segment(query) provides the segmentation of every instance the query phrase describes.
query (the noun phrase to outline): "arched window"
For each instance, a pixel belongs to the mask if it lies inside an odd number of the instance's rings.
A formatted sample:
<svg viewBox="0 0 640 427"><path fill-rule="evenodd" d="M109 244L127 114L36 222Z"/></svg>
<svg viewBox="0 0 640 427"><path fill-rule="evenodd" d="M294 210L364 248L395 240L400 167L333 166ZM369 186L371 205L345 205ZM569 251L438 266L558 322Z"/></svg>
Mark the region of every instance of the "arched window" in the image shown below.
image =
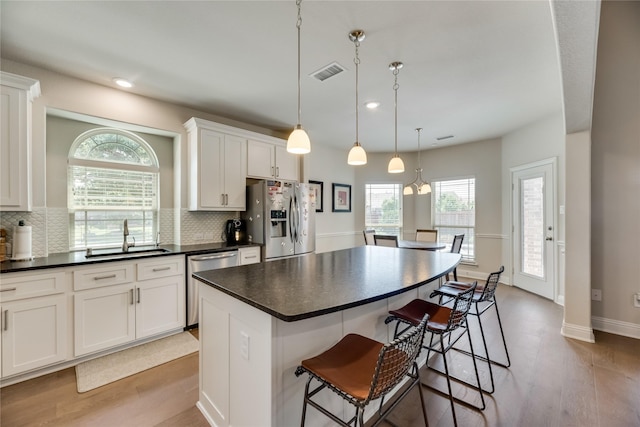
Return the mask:
<svg viewBox="0 0 640 427"><path fill-rule="evenodd" d="M68 206L70 214L70 249L78 249L121 246L123 242L123 220L128 219L129 243L135 241L137 245L154 244L158 226L159 192L159 170L157 158L153 150L146 141L132 133L114 128L100 128L88 131L77 137L70 149L68 160Z"/></svg>

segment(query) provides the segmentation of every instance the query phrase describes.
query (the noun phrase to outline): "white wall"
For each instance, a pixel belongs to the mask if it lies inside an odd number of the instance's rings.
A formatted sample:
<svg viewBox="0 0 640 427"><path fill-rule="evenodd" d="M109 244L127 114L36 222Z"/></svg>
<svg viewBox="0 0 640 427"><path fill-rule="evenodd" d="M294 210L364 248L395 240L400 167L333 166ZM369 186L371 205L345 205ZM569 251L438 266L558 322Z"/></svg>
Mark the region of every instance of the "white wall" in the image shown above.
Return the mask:
<svg viewBox="0 0 640 427"><path fill-rule="evenodd" d="M505 263L505 276L512 278L511 217L511 168L551 158L557 158L556 208L556 235L556 264L559 271L563 270L562 258L564 251L564 241L565 237L564 216L560 214L560 206L565 206L565 139L564 118L561 111L557 113L503 136L501 149L502 155L502 180L501 184L502 198L502 233L505 237L502 256ZM563 280L559 277L555 300L562 303L564 293Z"/></svg>
<svg viewBox="0 0 640 427"><path fill-rule="evenodd" d="M640 2L620 2L606 1L602 3L598 45L591 139L591 209L592 217L591 228L592 246L591 254L592 288L602 289L602 302L591 302L594 328L640 338L640 309L633 306L633 294L640 291L640 266L638 248L640 240Z"/></svg>

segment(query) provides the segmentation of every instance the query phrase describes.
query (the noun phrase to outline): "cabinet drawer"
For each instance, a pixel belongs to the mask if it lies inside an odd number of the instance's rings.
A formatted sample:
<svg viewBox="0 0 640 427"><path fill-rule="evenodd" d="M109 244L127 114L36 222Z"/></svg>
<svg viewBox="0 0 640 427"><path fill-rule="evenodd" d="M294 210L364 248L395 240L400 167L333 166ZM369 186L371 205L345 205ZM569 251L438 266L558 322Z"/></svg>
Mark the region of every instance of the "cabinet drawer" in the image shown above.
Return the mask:
<svg viewBox="0 0 640 427"><path fill-rule="evenodd" d="M58 271L39 274L26 273L3 274L0 278L0 301L5 302L27 298L50 295L65 292L67 289L67 280L65 271Z"/></svg>
<svg viewBox="0 0 640 427"><path fill-rule="evenodd" d="M260 247L256 246L255 247L239 248L240 261L240 265L245 265L249 264L258 263L261 261L260 256L260 251L261 253Z"/></svg>
<svg viewBox="0 0 640 427"><path fill-rule="evenodd" d="M184 256L180 255L181 256L165 257L159 257L151 260L139 262L137 265L137 280L139 281L185 274L184 260Z"/></svg>
<svg viewBox="0 0 640 427"><path fill-rule="evenodd" d="M114 264L110 263L102 267L80 268L73 272L74 280L73 290L79 290L90 289L121 284L129 283L134 280L134 263L120 263Z"/></svg>

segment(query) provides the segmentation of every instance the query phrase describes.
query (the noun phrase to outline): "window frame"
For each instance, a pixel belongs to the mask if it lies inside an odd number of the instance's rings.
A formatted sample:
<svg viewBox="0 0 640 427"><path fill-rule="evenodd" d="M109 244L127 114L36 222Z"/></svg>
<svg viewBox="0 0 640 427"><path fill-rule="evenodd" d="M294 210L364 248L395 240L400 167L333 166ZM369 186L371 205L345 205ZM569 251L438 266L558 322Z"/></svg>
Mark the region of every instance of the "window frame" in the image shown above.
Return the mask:
<svg viewBox="0 0 640 427"><path fill-rule="evenodd" d="M403 231L403 191L404 185L402 182L388 181L381 182L377 181L375 182L369 182L365 183L365 207L364 205L365 216L364 221L365 229L372 229L376 230L376 234L384 234L397 235L398 239L402 239ZM370 211L367 202L370 193L369 186L395 186L394 192L395 190L397 193L398 209L398 225L392 225L380 226L380 224L372 224L368 222L369 214ZM390 227L397 229L397 233L389 232Z"/></svg>
<svg viewBox="0 0 640 427"><path fill-rule="evenodd" d="M432 228L438 230L438 241L447 245L447 250L450 250L454 234L462 234L460 233L442 233L443 229L457 229L464 231L465 237L463 241L463 245L461 251L462 258L461 263L475 264L477 258L476 253L476 229L477 207L476 197L477 189L477 179L475 175L467 175L463 176L449 177L444 178L434 179L430 182L432 188L431 197L431 222ZM436 223L437 211L437 189L438 183L454 181L465 181L473 180L473 225L441 224ZM442 236L450 234L451 240L447 239L443 242Z"/></svg>
<svg viewBox="0 0 640 427"><path fill-rule="evenodd" d="M158 158L152 146L142 137L132 132L117 128L107 127L99 127L84 132L77 137L71 145L67 159L67 200L69 224L69 251L83 250L89 247L94 248L114 248L122 245L121 241L116 242L108 238L109 231L113 234L114 224L123 223L126 217L129 221L129 230L139 228L144 231L137 234L139 245L154 244L159 227L160 191L160 171ZM97 208L74 204L74 192L76 188L72 178L75 168L91 168L97 173L108 171L99 179L106 180L113 179L107 175L125 174L129 172L143 173L148 179L147 184L151 186L152 196L147 198L151 203L151 208L121 205L103 205ZM115 161L111 159L101 160L75 157L78 149L86 140L100 134L120 135L134 142L140 146L135 149L141 149L147 154L145 158L150 165ZM105 240L94 243L90 243L90 236L87 230L91 221L102 222L103 227L97 230L105 234ZM98 217L103 214L103 219L89 219L92 213ZM117 220L109 217L121 212ZM75 226L80 223L81 231ZM128 215L128 212L135 212L135 215ZM85 217L78 222L78 216ZM80 232L80 240L77 239ZM116 138L115 144L119 143Z"/></svg>

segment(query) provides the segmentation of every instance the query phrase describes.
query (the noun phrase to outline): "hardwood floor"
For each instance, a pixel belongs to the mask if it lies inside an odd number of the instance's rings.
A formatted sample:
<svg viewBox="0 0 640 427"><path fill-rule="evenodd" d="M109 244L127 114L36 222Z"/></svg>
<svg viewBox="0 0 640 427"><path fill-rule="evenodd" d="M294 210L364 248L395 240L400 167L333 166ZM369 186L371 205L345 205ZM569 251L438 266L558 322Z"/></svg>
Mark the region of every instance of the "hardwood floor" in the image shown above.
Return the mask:
<svg viewBox="0 0 640 427"><path fill-rule="evenodd" d="M456 405L459 426L570 426L617 427L640 426L640 340L596 332L596 344L590 344L565 338L560 335L563 313L561 306L513 287L500 286L497 293L512 364L510 369L495 367L496 392L486 398L488 407L482 412ZM76 391L75 372L73 368L0 389L0 426L5 427L34 426L129 426L133 427L156 426L208 426L195 406L198 396L198 357L196 353L80 395ZM424 388L430 427L453 426L449 401ZM389 418L400 427L422 426L417 399L419 393L414 389ZM494 317L484 314L483 324L488 331L490 351L499 349L500 341ZM468 374L468 357L452 351L451 364L461 375ZM475 396L466 389L456 385L455 390L471 400ZM430 372L423 370L423 381L434 382L438 379ZM480 367L483 384L488 380L486 365ZM477 322L470 317L472 335L477 335Z"/></svg>

